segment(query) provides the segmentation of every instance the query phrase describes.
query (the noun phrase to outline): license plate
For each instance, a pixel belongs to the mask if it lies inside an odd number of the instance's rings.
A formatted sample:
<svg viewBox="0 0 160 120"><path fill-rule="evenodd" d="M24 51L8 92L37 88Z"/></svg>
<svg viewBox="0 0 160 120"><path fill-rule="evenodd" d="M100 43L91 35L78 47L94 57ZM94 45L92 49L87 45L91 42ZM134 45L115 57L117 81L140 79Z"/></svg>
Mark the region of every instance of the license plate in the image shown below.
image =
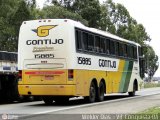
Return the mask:
<svg viewBox="0 0 160 120"><path fill-rule="evenodd" d="M52 75L46 75L45 78L45 80L53 80L54 78L54 76Z"/></svg>

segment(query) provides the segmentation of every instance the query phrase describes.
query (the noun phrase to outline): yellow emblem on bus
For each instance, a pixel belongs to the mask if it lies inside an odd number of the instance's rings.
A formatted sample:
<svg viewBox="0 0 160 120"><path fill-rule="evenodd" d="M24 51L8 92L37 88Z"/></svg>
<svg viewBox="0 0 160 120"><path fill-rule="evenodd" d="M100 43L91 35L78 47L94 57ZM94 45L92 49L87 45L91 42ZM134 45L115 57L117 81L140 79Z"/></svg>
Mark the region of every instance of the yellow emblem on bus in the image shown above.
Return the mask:
<svg viewBox="0 0 160 120"><path fill-rule="evenodd" d="M41 37L45 37L49 35L49 30L50 30L58 25L47 25L45 26L39 26L37 29L31 30L37 33L37 36Z"/></svg>

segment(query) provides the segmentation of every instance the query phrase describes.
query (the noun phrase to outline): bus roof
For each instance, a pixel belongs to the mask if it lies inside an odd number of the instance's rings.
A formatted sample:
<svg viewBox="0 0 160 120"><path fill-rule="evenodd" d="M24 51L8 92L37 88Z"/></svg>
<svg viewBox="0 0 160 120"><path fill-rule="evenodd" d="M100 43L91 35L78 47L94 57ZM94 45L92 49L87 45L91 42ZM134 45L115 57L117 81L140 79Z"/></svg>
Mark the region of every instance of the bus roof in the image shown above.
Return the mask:
<svg viewBox="0 0 160 120"><path fill-rule="evenodd" d="M116 40L118 40L129 43L134 44L138 46L139 46L141 45L133 41L125 39L110 33L109 32L100 30L95 28L91 28L86 26L79 22L73 21L76 23L74 25L79 28L81 28L85 30L89 30L88 31L96 33L104 36L112 38Z"/></svg>
<svg viewBox="0 0 160 120"><path fill-rule="evenodd" d="M113 39L122 41L128 43L134 44L135 45L139 46L141 45L133 41L125 39L110 33L106 31L104 31L97 29L88 27L84 25L79 21L75 21L70 19L41 19L39 20L35 20L25 21L21 24L25 24L29 22L38 22L36 21L41 22L51 22L51 24L54 20L54 22L57 21L62 22L66 22L74 26L75 27L77 27L81 29L87 30L87 31L102 35L103 36L105 36Z"/></svg>

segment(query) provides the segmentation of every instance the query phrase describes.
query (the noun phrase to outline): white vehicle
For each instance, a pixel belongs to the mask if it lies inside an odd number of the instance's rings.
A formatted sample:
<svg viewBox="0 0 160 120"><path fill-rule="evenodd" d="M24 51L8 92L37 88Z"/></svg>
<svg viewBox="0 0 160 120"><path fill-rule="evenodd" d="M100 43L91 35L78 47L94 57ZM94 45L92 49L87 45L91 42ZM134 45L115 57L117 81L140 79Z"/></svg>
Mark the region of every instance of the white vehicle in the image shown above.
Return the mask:
<svg viewBox="0 0 160 120"><path fill-rule="evenodd" d="M104 97L104 94L118 93L122 93L127 92L131 95L135 95L135 91L139 90L142 84L143 68L143 62L141 58L142 56L141 51L141 46L135 42L129 41L106 32L91 28L85 26L79 22L67 19L46 19L42 20L24 21L21 26L19 35L18 56L18 63L19 73L23 76L20 79L18 88L21 95L25 95L42 96L45 103L50 105L53 101L59 102L63 102L74 96L82 96L86 98L91 102L99 101L103 101Z"/></svg>
<svg viewBox="0 0 160 120"><path fill-rule="evenodd" d="M17 53L4 51L0 51L0 73L10 74L15 73L19 72L18 71L17 62Z"/></svg>

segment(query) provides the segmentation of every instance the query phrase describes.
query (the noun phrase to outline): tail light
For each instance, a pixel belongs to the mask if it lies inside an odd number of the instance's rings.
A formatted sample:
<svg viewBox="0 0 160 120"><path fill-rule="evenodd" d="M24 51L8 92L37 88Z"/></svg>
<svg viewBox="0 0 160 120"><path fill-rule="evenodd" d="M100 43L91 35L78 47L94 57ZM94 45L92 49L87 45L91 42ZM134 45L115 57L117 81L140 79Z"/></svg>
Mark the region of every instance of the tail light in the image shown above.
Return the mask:
<svg viewBox="0 0 160 120"><path fill-rule="evenodd" d="M69 80L73 79L74 76L73 71L74 70L68 70L68 78Z"/></svg>
<svg viewBox="0 0 160 120"><path fill-rule="evenodd" d="M18 74L18 78L20 82L22 79L22 70L19 70Z"/></svg>

